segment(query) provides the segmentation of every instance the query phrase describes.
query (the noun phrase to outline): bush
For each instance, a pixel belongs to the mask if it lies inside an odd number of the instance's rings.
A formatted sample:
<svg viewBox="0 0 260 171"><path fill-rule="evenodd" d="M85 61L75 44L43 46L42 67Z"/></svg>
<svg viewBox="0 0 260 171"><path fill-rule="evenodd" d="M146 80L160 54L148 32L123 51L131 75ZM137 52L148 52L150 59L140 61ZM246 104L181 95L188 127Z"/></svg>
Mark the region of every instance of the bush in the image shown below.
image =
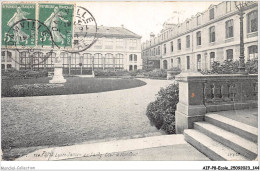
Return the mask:
<svg viewBox="0 0 260 171"><path fill-rule="evenodd" d="M153 70L149 72L148 71L148 76L151 78L167 78L167 71L162 69L155 69Z"/></svg>
<svg viewBox="0 0 260 171"><path fill-rule="evenodd" d="M5 72L1 74L8 77L8 79L15 79L19 78L21 79L28 78L32 78L47 77L48 76L48 72L45 70L36 71L28 70L21 70L19 71L14 69L10 69Z"/></svg>
<svg viewBox="0 0 260 171"><path fill-rule="evenodd" d="M146 113L146 114L150 121L151 125L154 125L157 129L162 130L169 134L174 134L175 132L175 114L176 106L179 101L179 89L178 84L172 84L167 87L168 88L163 88L158 92L156 101L150 103L147 108Z"/></svg>
<svg viewBox="0 0 260 171"><path fill-rule="evenodd" d="M239 72L239 62L238 60L234 61L226 61L226 60L222 63L218 62L220 61L215 61L212 65L212 70L203 71L200 73L205 74L235 74ZM248 72L250 74L257 74L258 72L258 60L253 60L251 61L247 61L245 64L246 72Z"/></svg>

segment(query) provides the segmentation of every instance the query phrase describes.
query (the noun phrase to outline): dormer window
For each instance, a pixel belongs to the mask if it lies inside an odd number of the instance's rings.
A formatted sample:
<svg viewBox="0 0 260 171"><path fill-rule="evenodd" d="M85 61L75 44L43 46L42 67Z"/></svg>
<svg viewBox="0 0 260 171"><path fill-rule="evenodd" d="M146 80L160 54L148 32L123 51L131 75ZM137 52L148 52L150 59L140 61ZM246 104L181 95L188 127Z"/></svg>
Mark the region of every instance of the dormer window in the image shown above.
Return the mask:
<svg viewBox="0 0 260 171"><path fill-rule="evenodd" d="M186 28L188 31L189 27L189 21L187 21L186 24Z"/></svg>
<svg viewBox="0 0 260 171"><path fill-rule="evenodd" d="M214 8L212 8L209 10L209 14L210 20L214 19Z"/></svg>

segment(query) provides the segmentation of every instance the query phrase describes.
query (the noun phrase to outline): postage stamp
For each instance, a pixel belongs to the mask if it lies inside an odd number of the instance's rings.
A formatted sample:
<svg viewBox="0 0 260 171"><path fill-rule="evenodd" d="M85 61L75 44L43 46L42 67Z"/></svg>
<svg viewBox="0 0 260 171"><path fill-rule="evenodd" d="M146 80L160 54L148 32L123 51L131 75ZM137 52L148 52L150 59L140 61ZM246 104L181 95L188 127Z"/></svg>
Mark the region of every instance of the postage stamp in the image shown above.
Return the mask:
<svg viewBox="0 0 260 171"><path fill-rule="evenodd" d="M35 20L36 12L36 5L34 4L30 4L26 3L28 4L3 4L2 7L2 45L15 46L35 46L36 42L35 22L26 22L27 19L31 19L31 21Z"/></svg>
<svg viewBox="0 0 260 171"><path fill-rule="evenodd" d="M52 39L39 29L38 31L38 35L43 36L37 41L38 45L46 46L50 46L53 45L52 41L54 41L57 46L62 47L70 47L72 46L73 28L73 17L74 5L72 4L39 4L39 10L38 15L39 21L45 24L49 29L53 38L53 40Z"/></svg>

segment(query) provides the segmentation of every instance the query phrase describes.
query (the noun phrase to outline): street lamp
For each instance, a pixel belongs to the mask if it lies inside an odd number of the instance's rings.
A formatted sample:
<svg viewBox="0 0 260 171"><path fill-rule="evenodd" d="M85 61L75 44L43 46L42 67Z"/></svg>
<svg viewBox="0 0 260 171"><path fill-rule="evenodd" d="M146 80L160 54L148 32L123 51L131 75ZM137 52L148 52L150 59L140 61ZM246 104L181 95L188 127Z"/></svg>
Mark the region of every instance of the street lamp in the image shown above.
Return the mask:
<svg viewBox="0 0 260 171"><path fill-rule="evenodd" d="M247 7L249 2L243 1L235 1L235 5L239 12L240 20L240 48L239 65L239 73L245 73L245 63L244 48L244 44L243 27L243 20L244 16L243 18L245 8Z"/></svg>

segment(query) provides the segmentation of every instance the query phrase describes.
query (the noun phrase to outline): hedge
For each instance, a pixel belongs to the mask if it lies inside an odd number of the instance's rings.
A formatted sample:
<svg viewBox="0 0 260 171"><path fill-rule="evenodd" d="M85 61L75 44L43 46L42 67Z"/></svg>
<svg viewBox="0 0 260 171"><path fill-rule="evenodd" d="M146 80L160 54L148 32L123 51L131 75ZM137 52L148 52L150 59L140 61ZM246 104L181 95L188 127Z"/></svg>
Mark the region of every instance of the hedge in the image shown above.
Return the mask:
<svg viewBox="0 0 260 171"><path fill-rule="evenodd" d="M150 103L147 107L146 114L150 121L151 125L155 126L157 129L162 130L168 134L172 134L176 133L175 130L175 114L176 106L179 101L179 89L178 84L172 84L165 88L161 88L157 95L157 99L153 102Z"/></svg>

